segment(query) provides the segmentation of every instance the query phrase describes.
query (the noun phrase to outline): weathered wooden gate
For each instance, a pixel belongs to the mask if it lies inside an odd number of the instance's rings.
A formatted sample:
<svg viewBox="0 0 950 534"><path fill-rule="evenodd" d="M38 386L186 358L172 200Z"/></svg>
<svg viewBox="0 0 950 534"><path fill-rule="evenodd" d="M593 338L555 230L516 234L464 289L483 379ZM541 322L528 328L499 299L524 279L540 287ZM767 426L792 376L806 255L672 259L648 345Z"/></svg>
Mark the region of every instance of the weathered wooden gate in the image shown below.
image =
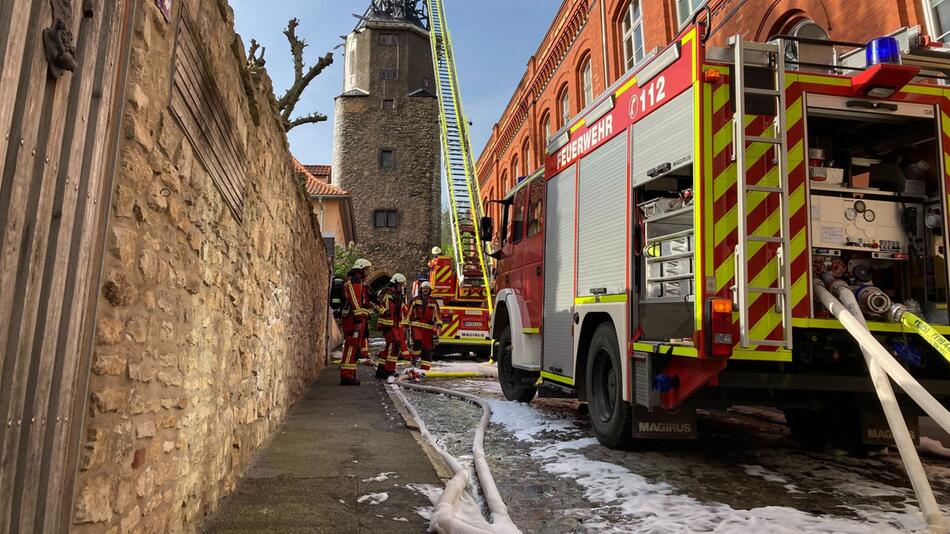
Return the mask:
<svg viewBox="0 0 950 534"><path fill-rule="evenodd" d="M0 532L58 532L68 530L80 442L105 230L108 219L131 26L135 0L0 0L0 418Z"/></svg>

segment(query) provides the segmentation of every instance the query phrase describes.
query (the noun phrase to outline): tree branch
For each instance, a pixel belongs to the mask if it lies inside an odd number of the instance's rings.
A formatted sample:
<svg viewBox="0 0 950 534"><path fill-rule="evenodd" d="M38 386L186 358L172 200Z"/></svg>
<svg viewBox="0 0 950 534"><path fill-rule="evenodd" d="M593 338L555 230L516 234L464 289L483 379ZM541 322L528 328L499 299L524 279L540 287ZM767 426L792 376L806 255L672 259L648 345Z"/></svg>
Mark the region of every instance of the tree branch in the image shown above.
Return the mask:
<svg viewBox="0 0 950 534"><path fill-rule="evenodd" d="M247 67L249 71L253 72L258 70L264 66L266 62L265 58L266 48L261 46L255 39L251 39L251 45L248 54ZM259 49L260 53L260 57L256 55Z"/></svg>
<svg viewBox="0 0 950 534"><path fill-rule="evenodd" d="M283 32L289 42L294 63L295 81L301 79L304 65L303 58L303 53L307 45L306 41L297 37L296 32L299 22L298 18L293 18L288 23L287 27Z"/></svg>
<svg viewBox="0 0 950 534"><path fill-rule="evenodd" d="M284 121L286 131L288 131L297 126L305 124L314 124L328 120L327 116L318 112L314 112L307 115L299 117L290 121Z"/></svg>

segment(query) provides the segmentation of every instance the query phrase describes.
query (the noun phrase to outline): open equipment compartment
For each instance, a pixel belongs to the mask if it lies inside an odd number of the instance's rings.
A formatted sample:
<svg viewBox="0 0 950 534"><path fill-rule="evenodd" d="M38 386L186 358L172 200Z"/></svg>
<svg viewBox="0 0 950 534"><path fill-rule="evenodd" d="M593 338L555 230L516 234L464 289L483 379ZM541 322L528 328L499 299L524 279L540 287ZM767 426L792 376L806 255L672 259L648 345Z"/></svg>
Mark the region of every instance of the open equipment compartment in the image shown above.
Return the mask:
<svg viewBox="0 0 950 534"><path fill-rule="evenodd" d="M886 301L903 304L920 313L931 324L950 325L947 310L947 288L946 237L942 222L946 195L938 124L933 106L913 103L876 101L845 97L808 94L806 119L808 168L809 238L812 278L841 279L859 290L857 296L877 294L869 319L882 319L887 315ZM828 314L812 303L812 317L823 318Z"/></svg>

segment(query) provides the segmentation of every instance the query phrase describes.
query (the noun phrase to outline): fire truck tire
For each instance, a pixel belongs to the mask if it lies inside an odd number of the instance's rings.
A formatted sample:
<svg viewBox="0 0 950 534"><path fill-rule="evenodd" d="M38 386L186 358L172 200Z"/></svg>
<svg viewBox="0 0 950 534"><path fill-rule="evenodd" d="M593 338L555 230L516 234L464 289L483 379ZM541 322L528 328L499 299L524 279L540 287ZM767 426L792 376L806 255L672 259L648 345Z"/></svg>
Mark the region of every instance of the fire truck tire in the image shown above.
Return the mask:
<svg viewBox="0 0 950 534"><path fill-rule="evenodd" d="M514 368L512 364L512 348L510 327L506 326L499 337L498 364L498 376L502 391L507 400L527 403L534 399L538 388L525 383L533 383L532 376L526 371Z"/></svg>
<svg viewBox="0 0 950 534"><path fill-rule="evenodd" d="M614 449L628 449L633 446L632 419L632 406L623 400L623 383L620 353L614 326L608 322L599 326L592 337L587 360L586 371L589 415L595 435L601 444Z"/></svg>

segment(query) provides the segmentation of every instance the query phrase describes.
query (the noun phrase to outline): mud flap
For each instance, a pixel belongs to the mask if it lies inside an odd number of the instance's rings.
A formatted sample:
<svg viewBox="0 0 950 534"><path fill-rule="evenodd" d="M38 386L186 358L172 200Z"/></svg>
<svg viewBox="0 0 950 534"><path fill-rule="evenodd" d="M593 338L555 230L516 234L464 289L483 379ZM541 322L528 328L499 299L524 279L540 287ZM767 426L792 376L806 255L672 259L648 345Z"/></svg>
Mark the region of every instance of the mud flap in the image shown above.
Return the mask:
<svg viewBox="0 0 950 534"><path fill-rule="evenodd" d="M882 413L863 411L861 413L861 439L863 444L868 445L895 445L892 433L886 419ZM919 445L919 417L915 413L903 415L907 426L915 445Z"/></svg>
<svg viewBox="0 0 950 534"><path fill-rule="evenodd" d="M633 429L634 437L638 439L696 439L698 435L697 428L697 416L694 409L683 408L672 413L659 409L649 411L644 407L634 405L633 410Z"/></svg>

